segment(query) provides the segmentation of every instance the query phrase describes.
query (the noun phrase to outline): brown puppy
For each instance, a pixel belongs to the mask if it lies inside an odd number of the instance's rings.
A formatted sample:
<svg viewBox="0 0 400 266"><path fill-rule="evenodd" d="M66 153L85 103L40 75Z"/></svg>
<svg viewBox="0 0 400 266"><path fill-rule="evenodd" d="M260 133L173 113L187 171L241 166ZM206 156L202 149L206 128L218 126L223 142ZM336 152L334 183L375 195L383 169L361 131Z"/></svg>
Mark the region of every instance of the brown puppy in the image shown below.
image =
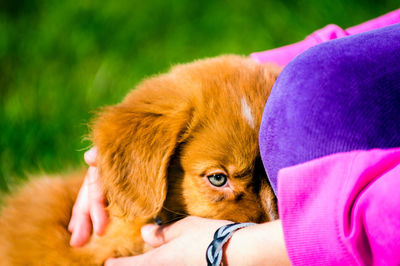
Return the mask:
<svg viewBox="0 0 400 266"><path fill-rule="evenodd" d="M37 179L7 199L0 218L0 261L2 265L100 265L109 257L134 255L144 252L144 244L140 235L140 228L143 224L153 222L157 216L166 224L189 215L243 222L249 221L262 222L277 218L276 202L261 163L258 145L258 131L264 105L279 71L277 67L261 65L247 58L236 56L221 56L175 67L168 73L145 81L129 94L122 103L105 109L94 122L92 130L93 142L98 147L98 165L109 205L108 209L111 220L104 237L93 236L89 243L80 249L69 246L70 235L67 230L72 207L84 175L61 178Z"/></svg>

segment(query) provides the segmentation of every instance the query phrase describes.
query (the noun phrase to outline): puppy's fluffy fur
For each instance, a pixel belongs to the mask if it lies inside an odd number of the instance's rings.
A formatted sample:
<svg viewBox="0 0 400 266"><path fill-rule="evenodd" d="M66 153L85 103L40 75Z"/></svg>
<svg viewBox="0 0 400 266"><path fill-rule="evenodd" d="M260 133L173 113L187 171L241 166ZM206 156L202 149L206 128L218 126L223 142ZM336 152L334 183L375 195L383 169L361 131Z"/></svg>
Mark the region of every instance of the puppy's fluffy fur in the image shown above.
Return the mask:
<svg viewBox="0 0 400 266"><path fill-rule="evenodd" d="M140 235L140 228L143 224L154 222L154 217L160 217L163 222L168 223L189 215L229 220L237 222L263 222L277 218L276 202L261 163L258 145L258 131L264 105L279 71L277 67L261 65L247 58L236 56L223 56L174 67L169 73L146 80L130 93L121 104L104 109L93 124L92 132L93 142L98 147L98 165L102 179L102 183L109 205L108 209L111 220L104 237L93 236L88 244L81 248L74 248L69 245L70 235L67 230L72 207L84 175L71 176L66 178L44 178L35 180L7 199L0 218L0 264L6 265L101 265L107 258L144 253L144 244ZM216 178L220 182L226 175L228 182L219 187L209 179Z"/></svg>

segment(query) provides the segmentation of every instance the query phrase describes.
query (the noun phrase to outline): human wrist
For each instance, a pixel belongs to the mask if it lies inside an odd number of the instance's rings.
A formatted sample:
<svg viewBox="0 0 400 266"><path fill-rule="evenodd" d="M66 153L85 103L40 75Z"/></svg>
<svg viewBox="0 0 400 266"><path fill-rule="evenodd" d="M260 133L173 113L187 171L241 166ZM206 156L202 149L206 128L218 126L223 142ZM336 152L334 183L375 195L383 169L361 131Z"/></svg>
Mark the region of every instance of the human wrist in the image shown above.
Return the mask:
<svg viewBox="0 0 400 266"><path fill-rule="evenodd" d="M236 265L282 265L290 265L290 264L285 245L283 234L282 225L280 220L269 222L249 227L244 228L236 232L224 246L223 265L235 266Z"/></svg>
<svg viewBox="0 0 400 266"><path fill-rule="evenodd" d="M222 226L215 231L213 238L213 240L208 247L206 251L206 258L208 266L220 266L223 260L224 247L236 231L237 231L243 228L251 226L256 225L255 223L233 223L227 224Z"/></svg>

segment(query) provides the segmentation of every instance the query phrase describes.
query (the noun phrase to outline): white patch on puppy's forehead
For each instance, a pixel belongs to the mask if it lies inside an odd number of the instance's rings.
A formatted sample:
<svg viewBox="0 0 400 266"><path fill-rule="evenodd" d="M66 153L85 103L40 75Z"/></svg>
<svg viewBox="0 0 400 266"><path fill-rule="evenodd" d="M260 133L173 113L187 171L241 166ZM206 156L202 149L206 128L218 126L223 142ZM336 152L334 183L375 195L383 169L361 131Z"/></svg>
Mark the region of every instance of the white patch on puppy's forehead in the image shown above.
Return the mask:
<svg viewBox="0 0 400 266"><path fill-rule="evenodd" d="M255 128L255 124L254 119L252 115L251 109L246 100L247 99L242 98L241 101L242 114L244 118L252 128Z"/></svg>

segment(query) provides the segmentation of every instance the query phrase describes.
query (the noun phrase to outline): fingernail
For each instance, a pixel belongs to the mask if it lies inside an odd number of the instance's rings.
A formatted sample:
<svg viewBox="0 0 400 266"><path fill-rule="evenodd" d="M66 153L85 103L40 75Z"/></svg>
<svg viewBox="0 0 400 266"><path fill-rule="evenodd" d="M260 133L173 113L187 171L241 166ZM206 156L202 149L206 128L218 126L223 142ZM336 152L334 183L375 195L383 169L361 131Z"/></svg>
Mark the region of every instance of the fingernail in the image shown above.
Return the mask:
<svg viewBox="0 0 400 266"><path fill-rule="evenodd" d="M89 164L95 164L97 157L97 149L95 148L91 148L91 149L86 152L85 151L84 157L85 161Z"/></svg>
<svg viewBox="0 0 400 266"><path fill-rule="evenodd" d="M150 224L149 224L142 226L141 231L141 233L143 238L153 235L155 230L157 230L158 226L156 225Z"/></svg>

